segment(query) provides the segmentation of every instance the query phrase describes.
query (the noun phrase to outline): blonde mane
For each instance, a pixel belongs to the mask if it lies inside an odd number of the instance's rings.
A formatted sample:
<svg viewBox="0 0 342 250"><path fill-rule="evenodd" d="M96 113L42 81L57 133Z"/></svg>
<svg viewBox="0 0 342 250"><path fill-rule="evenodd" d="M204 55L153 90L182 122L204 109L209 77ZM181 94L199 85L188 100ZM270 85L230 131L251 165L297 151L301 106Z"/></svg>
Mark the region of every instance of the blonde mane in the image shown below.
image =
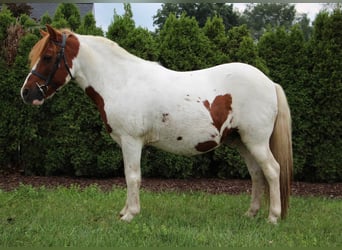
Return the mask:
<svg viewBox="0 0 342 250"><path fill-rule="evenodd" d="M29 56L30 64L31 69L33 66L37 61L40 57L42 53L45 49L48 43L49 39L49 35L47 35L45 36L35 44L30 53Z"/></svg>

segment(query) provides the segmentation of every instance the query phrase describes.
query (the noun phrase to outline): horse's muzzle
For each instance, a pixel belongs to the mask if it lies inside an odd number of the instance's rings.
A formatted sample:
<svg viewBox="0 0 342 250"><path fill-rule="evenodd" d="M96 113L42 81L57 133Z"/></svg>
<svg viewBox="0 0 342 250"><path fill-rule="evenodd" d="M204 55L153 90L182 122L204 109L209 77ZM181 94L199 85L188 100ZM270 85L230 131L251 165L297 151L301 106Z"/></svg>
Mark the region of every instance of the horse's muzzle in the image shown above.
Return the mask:
<svg viewBox="0 0 342 250"><path fill-rule="evenodd" d="M22 98L25 103L28 104L40 105L43 104L44 100L44 95L39 87L35 87L33 88L22 88L21 93Z"/></svg>

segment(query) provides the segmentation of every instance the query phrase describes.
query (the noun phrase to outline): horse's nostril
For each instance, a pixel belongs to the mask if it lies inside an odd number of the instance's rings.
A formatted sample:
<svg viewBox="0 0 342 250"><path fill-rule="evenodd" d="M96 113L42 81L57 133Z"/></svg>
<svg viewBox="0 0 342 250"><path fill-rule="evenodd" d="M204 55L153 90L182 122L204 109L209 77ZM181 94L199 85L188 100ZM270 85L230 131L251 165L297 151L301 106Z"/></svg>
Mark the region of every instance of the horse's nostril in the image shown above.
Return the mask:
<svg viewBox="0 0 342 250"><path fill-rule="evenodd" d="M28 95L29 91L29 89L24 89L22 93L23 97L26 97Z"/></svg>

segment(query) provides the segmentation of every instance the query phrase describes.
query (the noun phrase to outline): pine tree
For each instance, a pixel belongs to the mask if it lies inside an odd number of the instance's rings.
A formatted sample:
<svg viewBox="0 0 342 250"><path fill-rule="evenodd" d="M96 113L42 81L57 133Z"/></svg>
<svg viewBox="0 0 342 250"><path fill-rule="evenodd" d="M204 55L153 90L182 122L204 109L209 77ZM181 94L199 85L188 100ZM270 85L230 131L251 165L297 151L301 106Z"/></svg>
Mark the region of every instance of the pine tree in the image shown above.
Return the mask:
<svg viewBox="0 0 342 250"><path fill-rule="evenodd" d="M41 17L40 24L43 26L47 24L51 24L52 22L52 18L50 17L48 12L45 12L43 16Z"/></svg>
<svg viewBox="0 0 342 250"><path fill-rule="evenodd" d="M294 22L296 12L294 4L284 3L260 3L258 4L248 4L243 14L244 21L250 29L254 39L258 40L262 34L266 31L267 27L275 28L282 26L287 29L291 27Z"/></svg>
<svg viewBox="0 0 342 250"><path fill-rule="evenodd" d="M222 18L215 16L212 18L208 18L206 23L203 29L204 34L208 37L212 44L213 54L215 55L213 59L213 63L214 65L226 63L230 61L229 55L229 51L227 35L226 35L224 23Z"/></svg>
<svg viewBox="0 0 342 250"><path fill-rule="evenodd" d="M339 166L341 162L342 142L341 138L342 132L341 107L342 93L342 42L342 25L342 12L340 8L336 8L331 14L324 12L320 13L316 18L314 25L313 39L311 45L312 79L311 86L312 90L311 94L313 99L313 118L311 122L312 128L311 128L313 140L313 158L312 165L316 171L316 175L319 180L341 181L342 177L342 170Z"/></svg>
<svg viewBox="0 0 342 250"><path fill-rule="evenodd" d="M80 12L76 5L72 3L60 3L57 8L54 16L52 25L57 28L67 28L67 27L74 31L79 27L81 23Z"/></svg>
<svg viewBox="0 0 342 250"><path fill-rule="evenodd" d="M96 28L96 23L94 15L90 12L83 17L80 27L75 31L80 34L91 35L103 36L104 35L102 29L97 27Z"/></svg>
<svg viewBox="0 0 342 250"><path fill-rule="evenodd" d="M158 9L157 14L153 17L154 23L158 28L156 29L161 30L166 21L170 14L174 15L178 18L183 14L190 17L194 17L198 23L199 27L204 27L206 22L208 18L212 18L216 16L222 18L223 23L226 30L228 30L232 27L238 25L239 19L239 13L233 9L233 4L223 3L211 3L207 2L205 3L168 3L162 4L161 9Z"/></svg>
<svg viewBox="0 0 342 250"><path fill-rule="evenodd" d="M127 39L128 34L132 33L135 28L135 23L133 19L133 15L130 7L127 7L131 5L129 4L124 4L125 12L123 16L118 15L114 8L114 16L113 21L108 27L108 31L106 35L107 37L108 38L116 42L120 45L123 46L123 40Z"/></svg>
<svg viewBox="0 0 342 250"><path fill-rule="evenodd" d="M107 38L108 38L116 42L122 47L131 53L135 55L144 59L153 61L157 60L158 54L157 45L151 33L147 29L139 27L137 28L135 27L135 23L133 19L133 15L130 4L124 4L125 13L121 16L114 11L114 21L109 25L107 34Z"/></svg>
<svg viewBox="0 0 342 250"><path fill-rule="evenodd" d="M7 30L10 25L11 24L15 23L15 19L9 9L8 10L5 4L1 9L0 12L0 24L1 22L0 29L0 43L2 44L7 36ZM3 47L3 46L1 46L1 50Z"/></svg>
<svg viewBox="0 0 342 250"><path fill-rule="evenodd" d="M260 56L264 59L270 72L269 74L273 81L279 83L285 90L291 110L293 129L292 135L293 141L293 150L296 179L304 179L308 180L314 176L308 172L309 164L312 153L312 148L308 146L312 140L310 135L312 131L310 131L310 125L312 117L312 99L310 93L311 84L310 83L310 76L308 72L309 62L307 51L307 44L302 31L298 25L292 27L288 32L284 27L279 27L273 30L267 31L260 39L258 44Z"/></svg>
<svg viewBox="0 0 342 250"><path fill-rule="evenodd" d="M259 57L258 52L257 46L255 45L250 33L246 25L241 25L233 28L229 30L227 35L228 39L227 46L228 56L231 62L238 62L247 63L252 65L258 68L266 74L268 74L268 70L266 65L264 61Z"/></svg>
<svg viewBox="0 0 342 250"><path fill-rule="evenodd" d="M193 18L188 17L183 14L180 18L177 18L171 13L160 32L159 43L160 41L160 62L165 66L172 69L182 71L200 69L213 65L208 58L213 58L213 50L210 41L199 27L197 21Z"/></svg>
<svg viewBox="0 0 342 250"><path fill-rule="evenodd" d="M21 153L24 146L25 142L30 142L35 135L35 129L30 122L34 114L34 110L26 108L21 99L20 94L20 88L28 72L27 61L28 52L37 40L37 36L30 34L25 34L23 26L18 23L12 23L8 22L7 31L5 35L4 44L3 48L7 51L6 55L0 57L0 86L2 90L0 94L0 164L0 168L18 166L21 162ZM4 20L1 14L0 12L0 19ZM4 14L8 17L8 13Z"/></svg>

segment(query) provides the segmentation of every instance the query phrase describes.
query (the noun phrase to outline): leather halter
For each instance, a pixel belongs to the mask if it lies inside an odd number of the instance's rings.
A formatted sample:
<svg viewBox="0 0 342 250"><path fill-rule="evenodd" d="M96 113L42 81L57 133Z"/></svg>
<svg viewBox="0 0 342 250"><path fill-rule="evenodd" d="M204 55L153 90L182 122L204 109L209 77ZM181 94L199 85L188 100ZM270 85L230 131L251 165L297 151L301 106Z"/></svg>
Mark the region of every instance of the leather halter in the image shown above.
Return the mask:
<svg viewBox="0 0 342 250"><path fill-rule="evenodd" d="M59 51L54 65L52 70L48 76L46 77L39 73L35 70L31 70L31 73L36 76L45 81L44 85L39 85L38 82L36 84L40 91L43 95L45 98L46 94L47 93L45 93L50 85L56 92L58 88L58 87L52 80L56 72L60 66L60 63L62 59L63 59L66 69L72 80L74 78L71 72L64 53L67 37L65 33L63 33L62 36L62 41L61 43L53 41L57 46L61 46Z"/></svg>

